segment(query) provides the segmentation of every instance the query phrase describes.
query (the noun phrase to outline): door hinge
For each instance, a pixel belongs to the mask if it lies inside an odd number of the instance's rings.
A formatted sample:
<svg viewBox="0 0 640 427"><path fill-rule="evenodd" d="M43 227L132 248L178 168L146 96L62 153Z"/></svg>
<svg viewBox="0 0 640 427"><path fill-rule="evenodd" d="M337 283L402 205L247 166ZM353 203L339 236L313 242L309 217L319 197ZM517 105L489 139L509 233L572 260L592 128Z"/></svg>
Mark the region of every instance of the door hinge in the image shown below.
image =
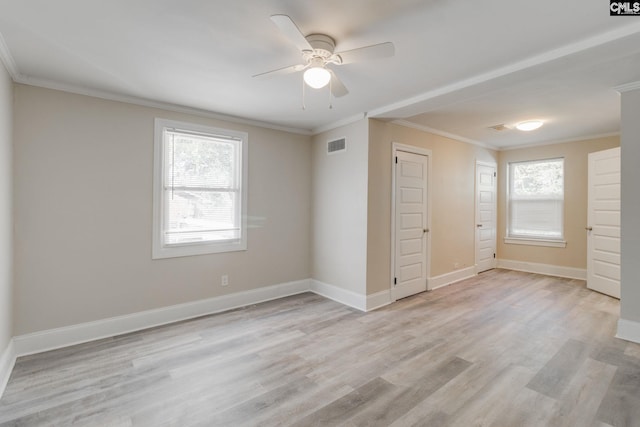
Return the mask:
<svg viewBox="0 0 640 427"><path fill-rule="evenodd" d="M497 172L494 171L494 172L493 176L496 177L497 177Z"/></svg>
<svg viewBox="0 0 640 427"><path fill-rule="evenodd" d="M398 158L396 155L395 160L396 165L398 162Z"/></svg>
<svg viewBox="0 0 640 427"><path fill-rule="evenodd" d="M494 252L493 256L494 260L496 258L496 254Z"/></svg>
<svg viewBox="0 0 640 427"><path fill-rule="evenodd" d="M394 285L398 284L397 283L397 278L394 277Z"/></svg>

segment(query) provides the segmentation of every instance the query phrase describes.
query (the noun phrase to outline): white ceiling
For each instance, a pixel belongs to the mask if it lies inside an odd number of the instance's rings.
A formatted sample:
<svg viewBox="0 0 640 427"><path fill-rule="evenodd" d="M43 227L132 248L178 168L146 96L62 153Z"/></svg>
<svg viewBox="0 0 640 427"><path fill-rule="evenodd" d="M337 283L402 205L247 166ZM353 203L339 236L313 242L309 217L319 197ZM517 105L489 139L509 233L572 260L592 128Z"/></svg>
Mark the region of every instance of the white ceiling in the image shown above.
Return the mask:
<svg viewBox="0 0 640 427"><path fill-rule="evenodd" d="M395 0L237 0L233 2L218 0L0 0L0 30L5 46L0 42L0 53L16 81L119 99L136 99L167 103L267 123L306 132L315 132L366 113L374 117L397 120L447 135L500 148L615 133L619 131L619 98L614 86L640 80L640 17L610 17L604 0L511 0ZM282 36L268 17L273 14L289 14L304 34L325 33L336 39L338 51L389 41L395 44L396 56L364 63L348 64L334 68L351 93L332 101L333 109L328 109L328 90L307 90L306 111L301 109L301 73L254 80L251 75L301 62L299 51ZM530 118L542 118L548 122L540 131L524 133L513 130L498 132L486 128L501 123L509 125Z"/></svg>

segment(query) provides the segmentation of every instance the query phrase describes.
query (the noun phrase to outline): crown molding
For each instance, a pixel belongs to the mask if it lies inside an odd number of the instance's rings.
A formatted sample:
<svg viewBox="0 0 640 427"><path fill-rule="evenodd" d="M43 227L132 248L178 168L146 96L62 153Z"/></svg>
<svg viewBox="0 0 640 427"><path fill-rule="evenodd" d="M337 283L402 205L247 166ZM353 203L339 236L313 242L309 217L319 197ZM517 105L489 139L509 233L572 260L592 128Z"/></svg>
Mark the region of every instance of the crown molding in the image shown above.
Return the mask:
<svg viewBox="0 0 640 427"><path fill-rule="evenodd" d="M395 111L464 89L480 84L549 62L624 38L640 32L640 25L632 24L627 26L586 38L577 42L571 43L502 67L438 88L401 101L378 108L369 112L370 117L382 117Z"/></svg>
<svg viewBox="0 0 640 427"><path fill-rule="evenodd" d="M319 127L314 129L311 133L314 136L334 129L354 123L364 119L368 117L367 113L365 111L364 113L360 113L335 122L330 123Z"/></svg>
<svg viewBox="0 0 640 427"><path fill-rule="evenodd" d="M530 144L502 147L500 147L463 137L458 135L432 128L405 120L398 119L390 122L391 123L402 126L415 129L434 134L459 141L489 149L497 151L508 151L536 147L560 144L580 141L584 141L616 136L620 136L620 132L613 132L601 134L593 134L559 140L548 140Z"/></svg>
<svg viewBox="0 0 640 427"><path fill-rule="evenodd" d="M17 66L3 37L0 32L0 60L4 65L12 79L15 81L20 75L18 71Z"/></svg>
<svg viewBox="0 0 640 427"><path fill-rule="evenodd" d="M119 94L112 92L93 89L70 84L61 83L46 79L31 78L20 74L11 77L17 83L92 97L170 111L188 114L230 122L308 136L312 136L354 123L367 117L367 112L357 114L319 127L312 130L288 127L266 122L222 114L195 108L132 96Z"/></svg>
<svg viewBox="0 0 640 427"><path fill-rule="evenodd" d="M497 150L502 151L510 151L520 149L524 149L529 148L568 143L580 141L585 141L609 137L616 136L620 136L620 132L609 132L611 133L597 134L585 135L577 137L559 140L552 140L542 141L538 143L533 143L522 145L510 146L506 147L502 147Z"/></svg>
<svg viewBox="0 0 640 427"><path fill-rule="evenodd" d="M575 42L503 67L462 80L395 103L311 129L289 127L267 122L222 114L206 110L105 91L26 76L20 73L2 34L0 32L0 59L15 82L24 84L126 103L188 114L268 129L309 136L315 135L353 123L368 117L379 118L394 111L494 79L611 42L640 32L640 25L632 24ZM392 122L400 125L413 128L482 147L500 151L506 149L524 148L524 146L509 148L499 148L485 143L399 119ZM640 81L614 87L619 93L640 89ZM533 145L546 145L560 142L549 142ZM561 142L569 142L585 138L577 138ZM603 136L610 136L615 134L607 134Z"/></svg>
<svg viewBox="0 0 640 427"><path fill-rule="evenodd" d="M14 80L17 83L92 97L119 102L187 114L234 123L297 134L311 136L312 134L311 130L306 129L294 128L245 118L222 114L206 110L132 96L119 94L112 92L88 88L70 84L61 83L45 79L41 79L24 76L19 74Z"/></svg>
<svg viewBox="0 0 640 427"><path fill-rule="evenodd" d="M615 90L620 93L623 93L635 90L639 90L640 88L640 81L635 81L637 82L632 82L618 86L614 87Z"/></svg>
<svg viewBox="0 0 640 427"><path fill-rule="evenodd" d="M451 139L488 149L499 151L499 148L493 145L463 137L462 136L444 131L426 126L401 119L393 120L392 119L391 123L402 126L430 133Z"/></svg>
<svg viewBox="0 0 640 427"><path fill-rule="evenodd" d="M61 83L46 79L40 79L27 76L20 73L1 32L0 35L0 60L4 65L14 82L32 86L56 90L108 100L188 114L235 123L309 136L313 135L311 130L289 127L261 121L217 113L211 111L164 102L151 100L143 98L83 87L76 85Z"/></svg>

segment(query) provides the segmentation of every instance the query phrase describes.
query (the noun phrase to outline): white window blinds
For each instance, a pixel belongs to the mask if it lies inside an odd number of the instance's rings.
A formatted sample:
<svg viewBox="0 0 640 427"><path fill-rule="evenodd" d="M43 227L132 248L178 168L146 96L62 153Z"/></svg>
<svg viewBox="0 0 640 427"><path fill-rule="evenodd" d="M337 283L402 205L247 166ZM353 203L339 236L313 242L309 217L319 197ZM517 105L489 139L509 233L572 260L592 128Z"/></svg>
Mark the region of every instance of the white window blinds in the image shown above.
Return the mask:
<svg viewBox="0 0 640 427"><path fill-rule="evenodd" d="M563 239L564 172L564 159L543 160L509 163L508 213L508 237L559 240Z"/></svg>
<svg viewBox="0 0 640 427"><path fill-rule="evenodd" d="M165 163L164 186L166 206L164 237L164 244L176 244L239 239L240 234L238 156L240 140L210 135L202 135L174 129L166 129L164 133L165 145Z"/></svg>
<svg viewBox="0 0 640 427"><path fill-rule="evenodd" d="M156 123L156 151L156 176L154 202L154 258L158 258L246 249L246 216L243 211L246 207L246 134L158 119Z"/></svg>

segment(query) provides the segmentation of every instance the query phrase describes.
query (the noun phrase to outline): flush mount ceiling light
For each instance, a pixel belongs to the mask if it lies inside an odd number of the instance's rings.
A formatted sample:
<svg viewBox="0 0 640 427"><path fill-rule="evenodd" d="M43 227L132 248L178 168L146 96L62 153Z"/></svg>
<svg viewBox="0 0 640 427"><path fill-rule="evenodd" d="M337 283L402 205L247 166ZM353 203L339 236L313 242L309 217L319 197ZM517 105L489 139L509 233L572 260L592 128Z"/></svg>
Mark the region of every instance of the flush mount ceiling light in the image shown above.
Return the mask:
<svg viewBox="0 0 640 427"><path fill-rule="evenodd" d="M539 128L543 125L543 121L539 120L529 120L531 121L526 121L516 124L516 128L521 131L531 131L535 130Z"/></svg>
<svg viewBox="0 0 640 427"><path fill-rule="evenodd" d="M306 84L315 89L319 89L324 87L328 84L331 79L331 75L329 71L325 68L321 66L315 66L307 69L304 73L303 78Z"/></svg>

